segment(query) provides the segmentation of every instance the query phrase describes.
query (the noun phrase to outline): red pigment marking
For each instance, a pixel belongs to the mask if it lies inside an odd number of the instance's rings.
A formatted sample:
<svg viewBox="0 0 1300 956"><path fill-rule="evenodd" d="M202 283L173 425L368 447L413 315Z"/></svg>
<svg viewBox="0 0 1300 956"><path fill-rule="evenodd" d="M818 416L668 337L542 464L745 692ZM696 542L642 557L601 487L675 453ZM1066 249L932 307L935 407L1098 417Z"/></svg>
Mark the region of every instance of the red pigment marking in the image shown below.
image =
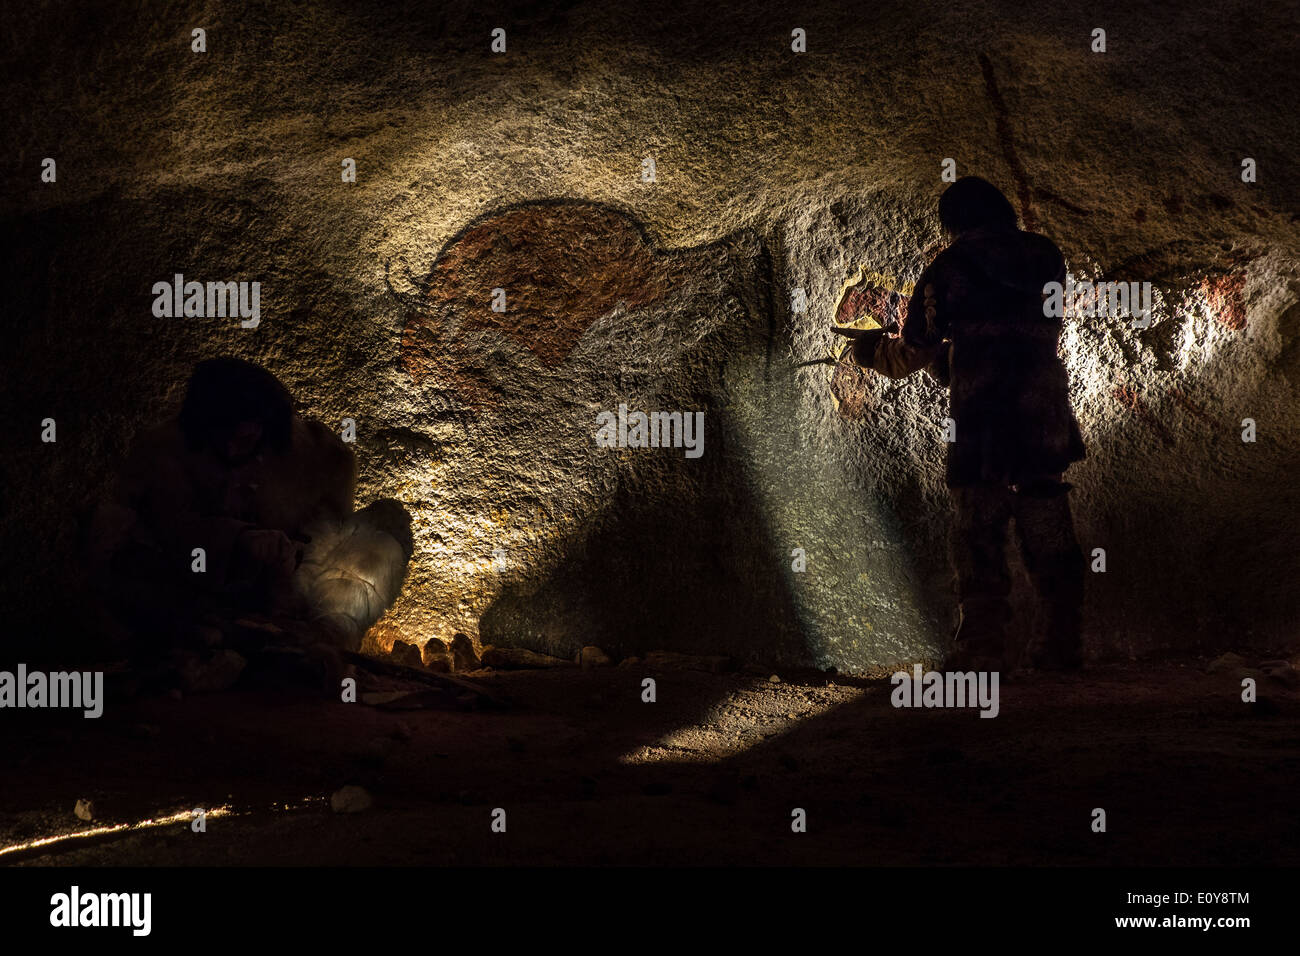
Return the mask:
<svg viewBox="0 0 1300 956"><path fill-rule="evenodd" d="M886 326L892 321L898 322L900 327L906 315L907 301L900 293L877 285L860 285L850 288L843 298L837 310L835 322L841 325L849 324L865 316L870 316L882 326Z"/></svg>
<svg viewBox="0 0 1300 956"><path fill-rule="evenodd" d="M1112 394L1123 405L1132 411L1168 445L1174 444L1174 438L1165 426L1150 410L1134 388L1121 385L1114 387Z"/></svg>
<svg viewBox="0 0 1300 956"><path fill-rule="evenodd" d="M589 325L618 306L631 310L663 299L676 277L673 267L665 265L632 221L615 211L585 202L526 205L506 210L468 229L440 252L427 283L423 308L405 324L401 347L402 364L415 383L451 389L471 405L493 404L498 390L498 374L517 374L520 369L505 367L484 342L496 337L506 345L507 365L521 348L530 351L547 369L562 365ZM506 290L506 312L492 312L493 289Z"/></svg>
<svg viewBox="0 0 1300 956"><path fill-rule="evenodd" d="M851 421L859 421L865 418L872 405L866 373L846 359L834 368L830 387L838 402L838 412L841 418Z"/></svg>
<svg viewBox="0 0 1300 956"><path fill-rule="evenodd" d="M845 293L837 309L835 323L845 326L868 315L883 327L895 321L901 326L907 314L908 297L899 292L879 284L860 282ZM848 357L833 369L830 386L832 392L838 401L838 412L841 418L853 421L863 420L873 405L867 372L855 366Z"/></svg>
<svg viewBox="0 0 1300 956"><path fill-rule="evenodd" d="M1033 193L1043 200L1057 204L1078 215L1091 215L1091 211L1070 202L1052 191L1044 189L1040 187L1036 187ZM1145 211L1138 210L1142 213L1142 217L1145 218Z"/></svg>
<svg viewBox="0 0 1300 956"><path fill-rule="evenodd" d="M1246 326L1246 314L1243 294L1246 276L1243 272L1226 275L1202 280L1201 287L1204 291L1213 316L1221 325L1231 330L1243 330Z"/></svg>
<svg viewBox="0 0 1300 956"><path fill-rule="evenodd" d="M1212 425L1216 424L1215 420L1208 413L1204 407L1189 397L1180 389L1175 387L1168 390L1166 394L1191 414L1202 421Z"/></svg>

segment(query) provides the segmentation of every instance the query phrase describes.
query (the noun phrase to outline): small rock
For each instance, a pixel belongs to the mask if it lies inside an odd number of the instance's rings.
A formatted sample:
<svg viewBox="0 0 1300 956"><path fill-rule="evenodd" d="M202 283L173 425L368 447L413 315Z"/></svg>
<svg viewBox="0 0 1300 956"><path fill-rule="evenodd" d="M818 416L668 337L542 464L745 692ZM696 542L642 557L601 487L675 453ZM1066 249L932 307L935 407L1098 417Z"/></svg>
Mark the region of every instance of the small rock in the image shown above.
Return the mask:
<svg viewBox="0 0 1300 956"><path fill-rule="evenodd" d="M1228 652L1211 662L1206 669L1205 674L1214 674L1226 672L1243 667L1246 663L1246 659L1237 653Z"/></svg>
<svg viewBox="0 0 1300 956"><path fill-rule="evenodd" d="M452 659L452 667L455 672L473 671L479 668L480 660L474 649L473 643L468 636L462 633L456 633L453 637L450 650Z"/></svg>
<svg viewBox="0 0 1300 956"><path fill-rule="evenodd" d="M425 668L438 673L449 673L453 668L453 658L451 650L447 644L437 639L429 639L422 648L422 661Z"/></svg>
<svg viewBox="0 0 1300 956"><path fill-rule="evenodd" d="M395 691L366 691L361 693L359 697L361 703L367 706L378 707L401 699L409 694L410 690L399 690Z"/></svg>
<svg viewBox="0 0 1300 956"><path fill-rule="evenodd" d="M395 640L386 657L393 663L422 670L424 664L420 648L404 641Z"/></svg>
<svg viewBox="0 0 1300 956"><path fill-rule="evenodd" d="M584 646L580 653L580 660L581 666L585 669L610 666L612 662L611 658L600 648L596 646Z"/></svg>
<svg viewBox="0 0 1300 956"><path fill-rule="evenodd" d="M84 821L92 821L94 818L94 806L93 801L84 799L78 799L75 804L74 809L74 813L77 818Z"/></svg>
<svg viewBox="0 0 1300 956"><path fill-rule="evenodd" d="M768 682L771 683L781 683L779 676L775 674L769 675Z"/></svg>
<svg viewBox="0 0 1300 956"><path fill-rule="evenodd" d="M641 658L633 656L629 656L621 661L618 666L621 668L630 668L640 665L642 662Z"/></svg>
<svg viewBox="0 0 1300 956"><path fill-rule="evenodd" d="M369 792L360 786L352 785L347 785L331 795L330 804L332 811L336 813L356 813L365 811L373 805L373 800Z"/></svg>
<svg viewBox="0 0 1300 956"><path fill-rule="evenodd" d="M520 648L500 648L493 646L483 648L481 662L484 666L500 669L522 669L572 667L572 662Z"/></svg>

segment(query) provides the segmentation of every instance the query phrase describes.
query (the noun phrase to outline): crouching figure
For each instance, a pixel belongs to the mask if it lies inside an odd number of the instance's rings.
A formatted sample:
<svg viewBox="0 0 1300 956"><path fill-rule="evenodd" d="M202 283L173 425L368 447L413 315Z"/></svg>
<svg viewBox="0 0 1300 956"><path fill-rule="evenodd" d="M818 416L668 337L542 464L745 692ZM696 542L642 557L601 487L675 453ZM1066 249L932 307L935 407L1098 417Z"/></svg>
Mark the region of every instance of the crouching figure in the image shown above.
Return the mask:
<svg viewBox="0 0 1300 956"><path fill-rule="evenodd" d="M412 549L410 518L400 503L385 498L355 512L356 461L351 449L327 427L295 413L291 394L273 374L258 366L232 357L202 361L194 370L178 415L140 434L89 526L87 541L87 566L104 616L132 656L159 659L188 651L211 655L214 648L229 648L246 657L256 655L267 644L293 646L337 662L341 650L359 650L364 633L398 597Z"/></svg>

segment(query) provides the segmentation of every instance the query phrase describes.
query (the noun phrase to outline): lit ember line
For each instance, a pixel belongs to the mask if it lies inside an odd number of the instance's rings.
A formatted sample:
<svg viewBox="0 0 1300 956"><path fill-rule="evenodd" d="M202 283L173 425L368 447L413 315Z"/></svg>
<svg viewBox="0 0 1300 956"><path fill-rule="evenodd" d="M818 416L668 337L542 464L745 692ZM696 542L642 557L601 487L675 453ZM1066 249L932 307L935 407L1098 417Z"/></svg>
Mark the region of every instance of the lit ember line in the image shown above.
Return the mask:
<svg viewBox="0 0 1300 956"><path fill-rule="evenodd" d="M131 823L97 827L81 831L41 838L26 842L0 848L0 857L5 855L74 840L124 832L132 832L192 820L192 811L184 811L168 816ZM206 816L210 819L229 815L232 811L228 805L206 810Z"/></svg>

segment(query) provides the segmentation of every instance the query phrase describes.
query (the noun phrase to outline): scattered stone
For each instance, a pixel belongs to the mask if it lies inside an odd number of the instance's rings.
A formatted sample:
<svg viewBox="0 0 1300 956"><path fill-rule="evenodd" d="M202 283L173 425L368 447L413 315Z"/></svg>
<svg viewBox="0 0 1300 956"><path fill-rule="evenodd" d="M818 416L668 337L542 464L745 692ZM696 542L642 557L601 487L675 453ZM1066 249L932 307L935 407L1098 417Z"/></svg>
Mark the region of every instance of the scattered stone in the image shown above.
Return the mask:
<svg viewBox="0 0 1300 956"><path fill-rule="evenodd" d="M420 669L424 668L424 663L421 651L416 645L399 640L395 640L387 655L387 660L400 665Z"/></svg>
<svg viewBox="0 0 1300 956"><path fill-rule="evenodd" d="M584 646L580 653L580 660L581 666L585 669L610 666L612 662L611 658L600 648L596 646Z"/></svg>
<svg viewBox="0 0 1300 956"><path fill-rule="evenodd" d="M621 661L618 666L621 668L630 668L640 665L642 662L641 658L634 656L630 656Z"/></svg>
<svg viewBox="0 0 1300 956"><path fill-rule="evenodd" d="M490 645L483 648L481 662L484 666L499 669L531 669L565 667L573 667L572 662L520 648L500 648Z"/></svg>
<svg viewBox="0 0 1300 956"><path fill-rule="evenodd" d="M713 655L708 656L692 655L667 651L651 651L645 658L646 665L653 668L676 670L694 670L712 673L721 673L735 669L735 663L730 657Z"/></svg>
<svg viewBox="0 0 1300 956"><path fill-rule="evenodd" d="M479 657L475 652L473 643L468 636L462 633L456 633L453 637L450 650L452 659L452 669L456 672L472 671L479 668L481 662Z"/></svg>
<svg viewBox="0 0 1300 956"><path fill-rule="evenodd" d="M373 804L373 799L367 790L357 785L346 785L331 795L330 804L332 811L336 813L358 813L369 809Z"/></svg>
<svg viewBox="0 0 1300 956"><path fill-rule="evenodd" d="M1243 667L1246 663L1246 659L1240 655L1232 652L1228 652L1211 662L1206 669L1205 674L1214 674L1228 672Z"/></svg>
<svg viewBox="0 0 1300 956"><path fill-rule="evenodd" d="M430 639L424 645L421 652L423 665L426 669L439 673L450 673L453 668L453 658L451 650L446 643L438 639Z"/></svg>
<svg viewBox="0 0 1300 956"><path fill-rule="evenodd" d="M768 679L768 683L774 683L778 684L781 682L779 676L775 674L771 674Z"/></svg>
<svg viewBox="0 0 1300 956"><path fill-rule="evenodd" d="M84 799L78 799L75 804L74 809L74 814L79 819L88 822L94 820L94 805L93 801Z"/></svg>

